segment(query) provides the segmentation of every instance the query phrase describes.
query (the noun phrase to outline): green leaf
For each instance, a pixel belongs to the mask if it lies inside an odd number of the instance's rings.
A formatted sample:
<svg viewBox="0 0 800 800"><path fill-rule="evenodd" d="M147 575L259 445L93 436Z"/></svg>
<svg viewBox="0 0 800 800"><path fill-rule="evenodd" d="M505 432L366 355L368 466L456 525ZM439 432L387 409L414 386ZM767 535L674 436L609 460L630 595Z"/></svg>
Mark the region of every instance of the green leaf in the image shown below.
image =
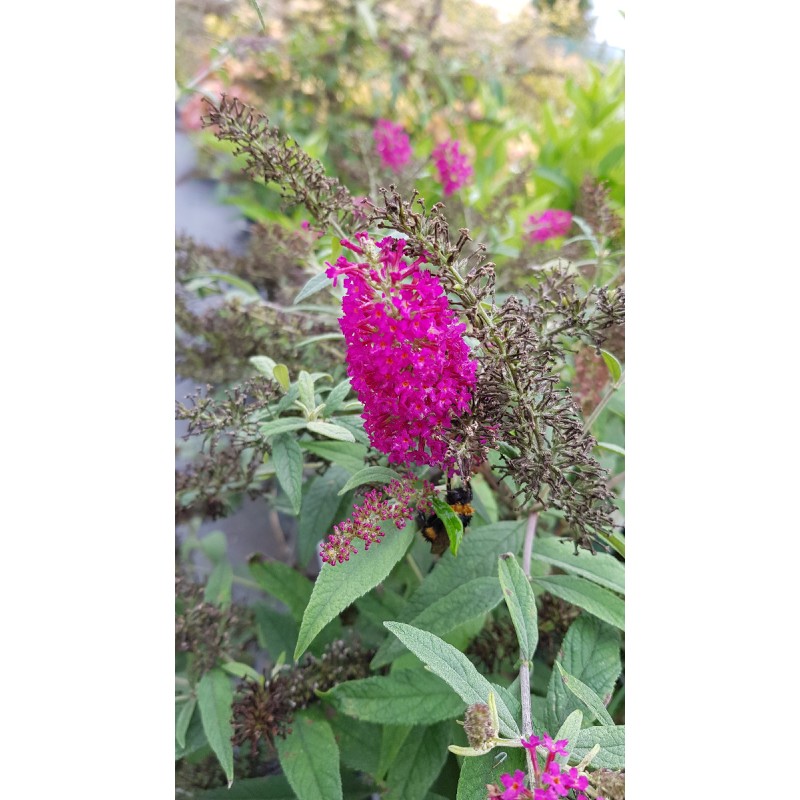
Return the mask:
<svg viewBox="0 0 800 800"><path fill-rule="evenodd" d="M331 281L323 271L309 279L293 301L295 306L303 300L322 290L331 286Z"/></svg>
<svg viewBox="0 0 800 800"><path fill-rule="evenodd" d="M299 342L294 346L297 348L302 348L318 342L336 340L343 340L344 338L343 333L333 332L322 334L309 337Z"/></svg>
<svg viewBox="0 0 800 800"><path fill-rule="evenodd" d="M589 687L578 679L566 672L557 659L555 665L560 674L561 679L566 687L589 711L593 716L590 720L596 718L600 721L601 725L615 725L614 721L608 712L601 698Z"/></svg>
<svg viewBox="0 0 800 800"><path fill-rule="evenodd" d="M290 387L290 376L288 368L285 364L282 363L276 364L273 370L273 375L275 379L280 385L284 392L288 391Z"/></svg>
<svg viewBox="0 0 800 800"><path fill-rule="evenodd" d="M197 699L204 732L213 751L217 757L230 786L233 781L233 754L231 740L233 733L231 722L231 708L233 700L233 692L230 680L220 668L214 668L205 674L197 685Z"/></svg>
<svg viewBox="0 0 800 800"><path fill-rule="evenodd" d="M613 383L616 384L620 379L622 372L622 368L620 363L614 355L608 351L601 349L601 354L609 371Z"/></svg>
<svg viewBox="0 0 800 800"><path fill-rule="evenodd" d="M243 663L235 661L230 661L222 664L221 668L229 674L242 679L247 678L259 682L263 687L264 681L264 676L258 672L252 667Z"/></svg>
<svg viewBox="0 0 800 800"><path fill-rule="evenodd" d="M215 531L210 533L198 540L197 545L206 556L215 564L219 563L226 557L227 551L227 541L225 533L221 531Z"/></svg>
<svg viewBox="0 0 800 800"><path fill-rule="evenodd" d="M336 517L340 501L338 491L348 478L348 472L340 467L331 467L324 474L313 479L307 486L303 496L299 519L297 543L300 566L306 565L313 555L320 540L326 536ZM360 446L346 443L331 442L318 444L343 445L354 447Z"/></svg>
<svg viewBox="0 0 800 800"><path fill-rule="evenodd" d="M352 474L364 468L364 462L368 449L365 445L359 443L340 441L301 440L300 444L301 448L343 468Z"/></svg>
<svg viewBox="0 0 800 800"><path fill-rule="evenodd" d="M596 744L601 744L601 749L597 756L591 761L593 767L618 770L625 768L625 725L619 726L597 726L585 728L579 732L575 746L571 749L570 762L578 763Z"/></svg>
<svg viewBox="0 0 800 800"><path fill-rule="evenodd" d="M307 422L308 430L331 439L349 442L355 442L355 436L350 430L340 425L327 422L317 421Z"/></svg>
<svg viewBox="0 0 800 800"><path fill-rule="evenodd" d="M384 622L385 627L393 633L427 666L442 679L469 705L476 703L486 703L493 686L480 674L466 656L434 635L406 624L395 622ZM497 696L496 701L501 728L508 737L516 737L520 735L518 726L502 699Z"/></svg>
<svg viewBox="0 0 800 800"><path fill-rule="evenodd" d="M285 604L294 618L299 621L302 617L312 595L313 585L310 580L300 573L282 562L265 560L259 555L254 555L248 561L249 569L253 577L262 589Z"/></svg>
<svg viewBox="0 0 800 800"><path fill-rule="evenodd" d="M591 553L582 549L575 555L572 543L547 536L537 537L533 544L532 558L567 572L582 576L613 591L624 594L625 569L623 564L611 555L604 553Z"/></svg>
<svg viewBox="0 0 800 800"><path fill-rule="evenodd" d="M620 635L618 630L585 613L573 622L566 635L559 654L559 660L565 670L593 690L605 702L612 692L621 670L620 651ZM551 675L547 695L547 729L552 730L558 728L572 711L580 708L580 704L563 684L556 670Z"/></svg>
<svg viewBox="0 0 800 800"><path fill-rule="evenodd" d="M537 614L534 596L529 581L513 554L507 554L499 558L499 578L503 593L517 636L520 648L520 658L530 664L538 643L538 633Z"/></svg>
<svg viewBox="0 0 800 800"><path fill-rule="evenodd" d="M307 420L297 417L285 417L265 423L259 426L259 431L262 436L267 438L298 430L305 428L307 424Z"/></svg>
<svg viewBox="0 0 800 800"><path fill-rule="evenodd" d="M450 632L460 625L493 609L503 599L499 581L494 576L486 576L459 584L430 604L408 622L415 627L440 637ZM391 638L382 644L370 665L374 669L389 663L404 652L403 644L395 639Z"/></svg>
<svg viewBox="0 0 800 800"><path fill-rule="evenodd" d="M296 800L296 797L284 775L274 775L266 777L241 780L237 780L230 789L226 787L212 789L197 795L198 800Z"/></svg>
<svg viewBox="0 0 800 800"><path fill-rule="evenodd" d="M205 602L220 606L225 606L230 605L233 576L233 571L231 565L227 562L222 562L216 565L209 576L204 592L204 598Z"/></svg>
<svg viewBox="0 0 800 800"><path fill-rule="evenodd" d="M281 767L298 800L342 800L343 795L339 761L339 749L329 723L317 715L306 710L297 714L292 724L292 729L285 739L276 737L276 746Z"/></svg>
<svg viewBox="0 0 800 800"><path fill-rule="evenodd" d="M299 514L302 500L303 459L302 451L295 436L284 433L274 437L272 443L272 459L275 466L277 479L290 501L294 514Z"/></svg>
<svg viewBox="0 0 800 800"><path fill-rule="evenodd" d="M624 448L618 445L608 442L597 442L596 447L609 451L622 456L625 457L625 452Z"/></svg>
<svg viewBox="0 0 800 800"><path fill-rule="evenodd" d="M446 721L426 728L415 727L405 740L389 770L386 780L389 796L398 800L423 800L439 774L447 758L450 726Z"/></svg>
<svg viewBox="0 0 800 800"><path fill-rule="evenodd" d="M394 566L404 555L411 541L410 537L396 530L393 521L381 523L388 536L369 553L360 552L346 563L333 566L325 562L314 585L312 594L303 617L298 641L294 655L295 660L300 657L323 628L343 610L354 601L386 578Z"/></svg>
<svg viewBox="0 0 800 800"><path fill-rule="evenodd" d="M583 719L583 715L581 711L576 709L575 711L571 712L559 729L553 740L557 741L565 738L570 744L574 744L581 729ZM558 755L556 758L557 763L564 765L569 755ZM570 749L568 744L567 749Z"/></svg>
<svg viewBox="0 0 800 800"><path fill-rule="evenodd" d="M339 492L340 496L348 491L361 485L368 484L382 484L390 482L401 477L395 470L385 467L375 466L368 466L353 474Z"/></svg>
<svg viewBox="0 0 800 800"><path fill-rule="evenodd" d="M263 15L257 0L248 0L251 7L255 10L259 20L261 26L262 32L267 33L267 31L264 20Z"/></svg>
<svg viewBox="0 0 800 800"><path fill-rule="evenodd" d="M336 423L350 431L353 435L355 441L362 443L366 445L370 445L370 440L363 428L363 419L359 416L350 416L346 417L340 416L335 416Z"/></svg>
<svg viewBox="0 0 800 800"><path fill-rule="evenodd" d="M339 747L342 763L353 769L373 776L378 772L383 730L381 726L355 720L340 714L336 714L329 720Z"/></svg>
<svg viewBox="0 0 800 800"><path fill-rule="evenodd" d="M446 683L432 673L417 669L399 670L388 676L379 676L341 683L319 696L332 703L341 713L366 722L394 725L428 725L459 716L465 709L465 704Z"/></svg>
<svg viewBox="0 0 800 800"><path fill-rule="evenodd" d="M507 773L513 775L516 770L526 771L525 754L523 748L508 748L504 750L496 749L482 756L464 758L460 773L457 791L456 800L486 800L487 794L486 784L495 784L500 785L500 775ZM500 755L501 751L507 753L507 758L501 760Z"/></svg>
<svg viewBox="0 0 800 800"><path fill-rule="evenodd" d="M450 550L455 557L464 535L464 529L460 518L446 502L437 495L433 495L431 501L435 512L444 525L450 541Z"/></svg>
<svg viewBox="0 0 800 800"><path fill-rule="evenodd" d="M186 733L193 716L197 703L196 697L192 696L186 702L182 704L181 709L176 720L176 730L175 735L178 746L182 748L186 747Z"/></svg>
<svg viewBox="0 0 800 800"><path fill-rule="evenodd" d="M253 356L249 358L249 362L260 372L270 378L274 377L273 371L277 363L272 359L266 356L258 355L260 356Z"/></svg>
<svg viewBox="0 0 800 800"><path fill-rule="evenodd" d="M384 725L383 731L378 769L375 774L376 780L383 781L387 772L395 760L401 748L413 729L413 726L402 726Z"/></svg>
<svg viewBox="0 0 800 800"><path fill-rule="evenodd" d="M289 614L281 613L262 604L258 604L253 607L257 625L256 632L261 646L266 649L274 663L283 652L288 658L293 652L296 645L299 628L299 623Z"/></svg>
<svg viewBox="0 0 800 800"><path fill-rule="evenodd" d="M517 552L521 546L526 526L526 522L502 522L486 525L471 531L465 536L457 559L447 551L408 600L402 612L396 619L401 622L411 623L436 602L470 580L482 577L494 577L497 559L501 553L508 551ZM372 663L373 668L392 660L392 655L382 661L389 648L395 653L402 652L393 641L389 640L386 644L381 646Z"/></svg>
<svg viewBox="0 0 800 800"><path fill-rule="evenodd" d="M176 740L175 757L176 760L187 757L205 748L208 749L208 741L203 728L203 724L199 714L196 713L192 715L185 733L185 743L182 747ZM178 704L176 702L176 728L177 726L177 719L180 713L177 709Z"/></svg>
<svg viewBox="0 0 800 800"><path fill-rule="evenodd" d="M345 379L332 389L325 398L326 414L330 415L337 411L351 390L351 385L349 379Z"/></svg>
<svg viewBox="0 0 800 800"><path fill-rule="evenodd" d="M615 594L596 584L579 576L569 575L553 575L545 577L535 578L535 582L551 594L584 609L605 622L624 630L624 601Z"/></svg>
<svg viewBox="0 0 800 800"><path fill-rule="evenodd" d="M307 371L301 370L297 379L299 398L300 402L310 411L314 409L316 405L315 398L314 382Z"/></svg>
<svg viewBox="0 0 800 800"><path fill-rule="evenodd" d="M216 273L208 273L200 277L208 278L224 282L242 291L246 294L257 298L260 297L256 288L250 283L241 277L227 273L214 272Z"/></svg>

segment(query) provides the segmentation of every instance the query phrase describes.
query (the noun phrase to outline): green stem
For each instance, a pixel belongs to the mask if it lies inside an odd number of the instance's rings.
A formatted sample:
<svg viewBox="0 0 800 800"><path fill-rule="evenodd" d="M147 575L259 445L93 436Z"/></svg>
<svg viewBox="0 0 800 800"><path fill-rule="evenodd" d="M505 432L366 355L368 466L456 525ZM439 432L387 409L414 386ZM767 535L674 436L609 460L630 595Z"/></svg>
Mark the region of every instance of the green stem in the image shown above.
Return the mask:
<svg viewBox="0 0 800 800"><path fill-rule="evenodd" d="M406 560L408 564L412 571L421 583L423 582L424 576L412 555L409 552L406 556Z"/></svg>

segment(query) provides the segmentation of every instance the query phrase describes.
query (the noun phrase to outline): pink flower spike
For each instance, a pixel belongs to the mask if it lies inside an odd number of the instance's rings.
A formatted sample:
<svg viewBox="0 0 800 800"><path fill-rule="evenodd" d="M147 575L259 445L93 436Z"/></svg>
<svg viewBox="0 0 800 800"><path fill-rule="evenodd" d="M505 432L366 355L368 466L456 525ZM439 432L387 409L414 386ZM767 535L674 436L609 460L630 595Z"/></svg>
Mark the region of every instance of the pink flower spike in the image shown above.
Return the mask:
<svg viewBox="0 0 800 800"><path fill-rule="evenodd" d="M395 124L388 120L382 119L377 122L373 132L374 141L383 166L398 173L408 162L412 154L409 138L401 125Z"/></svg>
<svg viewBox="0 0 800 800"><path fill-rule="evenodd" d="M568 773L564 775L564 783L570 788L582 791L586 789L589 785L588 778L584 775L580 775L576 767L572 767Z"/></svg>
<svg viewBox="0 0 800 800"><path fill-rule="evenodd" d="M445 196L451 195L458 189L465 185L474 172L465 155L459 152L459 142L455 140L448 140L435 147L432 153L432 157L439 175L439 179L443 186L443 192Z"/></svg>
<svg viewBox="0 0 800 800"><path fill-rule="evenodd" d="M569 211L557 209L550 209L529 216L528 223L530 227L528 231L528 236L531 241L538 242L543 242L555 237L566 235L573 221L572 215Z"/></svg>
<svg viewBox="0 0 800 800"><path fill-rule="evenodd" d="M501 781L507 789L499 796L504 800L515 800L519 797L520 793L524 791L524 785L525 773L520 770L516 770L513 777L509 774L505 774L501 775Z"/></svg>
<svg viewBox="0 0 800 800"><path fill-rule="evenodd" d="M558 795L553 789L548 787L549 788L539 788L534 790L534 800L558 800Z"/></svg>

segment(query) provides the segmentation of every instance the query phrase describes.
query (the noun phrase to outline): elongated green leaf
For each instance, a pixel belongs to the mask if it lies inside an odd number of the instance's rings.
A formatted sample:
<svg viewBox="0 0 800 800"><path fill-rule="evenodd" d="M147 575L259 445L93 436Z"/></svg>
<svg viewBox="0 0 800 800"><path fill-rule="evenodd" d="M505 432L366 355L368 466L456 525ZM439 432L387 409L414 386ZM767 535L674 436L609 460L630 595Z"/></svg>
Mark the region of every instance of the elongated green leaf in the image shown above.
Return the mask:
<svg viewBox="0 0 800 800"><path fill-rule="evenodd" d="M384 484L400 478L400 475L394 470L390 468L377 466L368 466L353 474L339 492L340 496L341 495L352 489L365 484Z"/></svg>
<svg viewBox="0 0 800 800"><path fill-rule="evenodd" d="M570 762L577 763L597 744L601 744L601 749L597 756L591 761L593 767L618 770L625 768L625 725L620 726L600 726L588 727L580 731L577 737L577 742L570 755Z"/></svg>
<svg viewBox="0 0 800 800"><path fill-rule="evenodd" d="M343 795L339 761L339 750L332 730L328 722L307 710L297 714L292 725L292 730L285 739L278 737L276 743L280 763L283 771L298 800L342 800Z"/></svg>
<svg viewBox="0 0 800 800"><path fill-rule="evenodd" d="M339 332L331 332L329 333L321 334L309 337L297 343L295 347L299 349L322 341L340 340L344 339L343 334Z"/></svg>
<svg viewBox="0 0 800 800"><path fill-rule="evenodd" d="M359 442L304 440L300 442L301 448L328 461L344 468L348 473L353 474L364 468L364 462L367 452L367 447Z"/></svg>
<svg viewBox="0 0 800 800"><path fill-rule="evenodd" d="M413 726L406 726L384 725L381 743L381 750L378 769L375 775L377 780L383 781L389 769L394 762L398 753L408 737L414 729Z"/></svg>
<svg viewBox="0 0 800 800"><path fill-rule="evenodd" d="M526 771L524 748L508 748L504 749L496 749L482 756L465 758L462 765L457 790L456 800L486 800L487 794L486 784L501 785L500 776L507 773L513 775L516 770ZM506 753L507 757L503 758L500 753Z"/></svg>
<svg viewBox="0 0 800 800"><path fill-rule="evenodd" d="M260 355L250 357L249 362L260 372L268 377L272 378L274 377L273 372L276 362L267 356Z"/></svg>
<svg viewBox="0 0 800 800"><path fill-rule="evenodd" d="M572 623L563 642L559 656L559 660L565 670L590 688L606 703L611 694L621 670L619 631L585 612ZM547 694L547 726L549 730L557 729L572 711L580 708L580 704L563 684L556 669L552 671Z"/></svg>
<svg viewBox="0 0 800 800"><path fill-rule="evenodd" d="M450 541L450 552L455 556L457 553L464 535L464 529L460 518L446 502L438 496L434 495L431 500L435 512L444 525Z"/></svg>
<svg viewBox="0 0 800 800"><path fill-rule="evenodd" d="M415 627L441 637L450 632L460 625L494 608L502 599L501 586L496 578L487 576L462 583L434 601L413 618L409 623ZM404 652L403 643L391 638L382 644L372 661L373 669L388 664Z"/></svg>
<svg viewBox="0 0 800 800"><path fill-rule="evenodd" d="M573 575L555 575L533 579L537 584L553 595L582 608L607 623L624 630L624 601L613 593L582 577Z"/></svg>
<svg viewBox="0 0 800 800"><path fill-rule="evenodd" d="M351 390L351 385L348 377L331 390L325 398L326 414L330 415L336 412L340 407Z"/></svg>
<svg viewBox="0 0 800 800"><path fill-rule="evenodd" d="M620 363L616 357L608 351L601 349L601 353L610 374L613 383L618 383L622 373L622 368Z"/></svg>
<svg viewBox="0 0 800 800"><path fill-rule="evenodd" d="M529 581L513 554L507 554L499 558L499 579L502 587L504 598L510 614L517 636L520 648L520 656L523 661L531 662L538 643L538 627L535 600Z"/></svg>
<svg viewBox="0 0 800 800"><path fill-rule="evenodd" d="M275 379L282 388L284 392L288 392L290 387L290 376L288 368L284 363L275 364L273 371L273 375Z"/></svg>
<svg viewBox="0 0 800 800"><path fill-rule="evenodd" d="M284 433L274 437L272 443L272 459L275 465L277 478L290 501L294 513L298 514L301 508L302 496L303 454L295 436Z"/></svg>
<svg viewBox="0 0 800 800"><path fill-rule="evenodd" d="M259 554L249 558L248 565L252 576L265 591L285 604L289 609L293 617L297 620L301 620L312 594L313 584L309 579L282 562L264 560Z"/></svg>
<svg viewBox="0 0 800 800"><path fill-rule="evenodd" d="M468 705L487 702L492 686L487 679L482 676L464 654L434 635L406 624L395 622L385 622L384 626L393 633L437 675L445 681ZM507 736L516 737L520 735L518 726L502 699L497 696L496 701L501 728Z"/></svg>
<svg viewBox="0 0 800 800"><path fill-rule="evenodd" d="M210 603L220 606L230 605L233 576L233 571L231 565L227 562L222 562L216 565L209 576L204 592L204 601Z"/></svg>
<svg viewBox="0 0 800 800"><path fill-rule="evenodd" d="M605 707L601 698L589 687L578 679L573 676L568 674L563 668L557 659L555 665L565 686L588 710L593 717L589 720L596 718L600 721L601 725L609 725L613 726L615 724Z"/></svg>
<svg viewBox="0 0 800 800"><path fill-rule="evenodd" d="M625 452L624 448L618 445L608 442L597 442L596 447L612 452L618 455L625 456Z"/></svg>
<svg viewBox="0 0 800 800"><path fill-rule="evenodd" d="M593 554L581 549L575 556L572 543L545 536L535 538L533 545L533 558L544 563L557 567L563 571L582 576L598 584L621 594L625 592L625 566L612 556L605 553Z"/></svg>
<svg viewBox="0 0 800 800"><path fill-rule="evenodd" d="M554 739L556 741L564 739L568 740L567 751L571 750L570 746L576 742L583 722L583 715L581 711L576 709L567 718L559 729ZM569 755L556 755L556 761L560 764L565 764Z"/></svg>
<svg viewBox="0 0 800 800"><path fill-rule="evenodd" d="M337 424L349 430L353 435L355 441L362 443L366 445L370 445L370 440L365 431L364 432L363 421L360 416L343 416L337 415L335 418Z"/></svg>
<svg viewBox="0 0 800 800"><path fill-rule="evenodd" d="M350 430L340 425L319 421L312 421L307 424L307 429L313 432L331 439L348 442L355 442L355 436Z"/></svg>
<svg viewBox="0 0 800 800"><path fill-rule="evenodd" d="M289 614L281 613L259 603L254 608L257 626L256 631L258 635L260 645L267 650L273 661L277 660L282 652L287 660L295 650L299 629L299 623Z"/></svg>
<svg viewBox="0 0 800 800"><path fill-rule="evenodd" d="M293 301L295 306L303 300L315 294L323 289L331 286L331 281L323 271L309 279L297 295Z"/></svg>
<svg viewBox="0 0 800 800"><path fill-rule="evenodd" d="M296 800L296 797L284 775L274 775L266 777L241 780L237 780L230 789L226 787L209 790L198 795L198 800Z"/></svg>
<svg viewBox="0 0 800 800"><path fill-rule="evenodd" d="M297 381L299 400L310 411L314 409L316 405L315 399L314 382L307 371L300 370Z"/></svg>
<svg viewBox="0 0 800 800"><path fill-rule="evenodd" d="M448 719L453 719L464 712L465 704L444 681L432 673L417 669L399 670L389 676L379 676L342 683L320 696L330 702L343 714L368 722L395 725L428 725Z"/></svg>
<svg viewBox="0 0 800 800"><path fill-rule="evenodd" d="M233 731L231 723L231 708L233 700L233 693L230 679L220 668L214 668L205 674L197 685L197 700L204 732L212 749L216 755L230 785L233 780L233 754L231 742Z"/></svg>
<svg viewBox="0 0 800 800"><path fill-rule="evenodd" d="M524 522L501 522L471 530L466 534L457 559L446 552L420 586L411 596L402 612L395 620L422 627L414 622L418 616L443 597L472 579L495 575L497 559L500 554L507 551L516 552L521 546L526 526ZM402 651L392 639L380 646L371 666L375 668L390 661ZM440 635L446 632L433 631Z"/></svg>
<svg viewBox="0 0 800 800"><path fill-rule="evenodd" d="M427 728L414 728L405 740L388 772L386 781L389 791L389 796L398 800L423 800L441 770L448 755L449 723L443 722Z"/></svg>
<svg viewBox="0 0 800 800"><path fill-rule="evenodd" d="M378 771L381 749L383 730L381 726L353 719L342 714L336 714L329 720L339 747L342 763L355 770L375 776Z"/></svg>
<svg viewBox="0 0 800 800"><path fill-rule="evenodd" d="M298 417L285 417L265 423L259 426L259 431L261 435L267 438L277 436L289 432L299 430L305 428L307 424L306 420Z"/></svg>
<svg viewBox="0 0 800 800"><path fill-rule="evenodd" d="M181 705L179 713L176 720L176 741L179 747L185 748L186 744L186 733L193 716L197 703L196 697L192 696L186 702Z"/></svg>
<svg viewBox="0 0 800 800"><path fill-rule="evenodd" d="M218 280L227 283L231 286L236 288L253 297L259 297L257 289L250 283L241 277L227 273L216 273L209 273L203 276L197 276Z"/></svg>
<svg viewBox="0 0 800 800"><path fill-rule="evenodd" d="M221 668L229 674L239 678L247 678L259 682L263 687L264 681L264 676L252 667L241 662L233 661L222 663Z"/></svg>
<svg viewBox="0 0 800 800"><path fill-rule="evenodd" d="M203 728L203 724L199 713L194 713L192 716L185 734L185 743L183 747L176 740L175 755L176 760L189 756L199 751L204 748L208 748L208 741ZM180 712L176 703L176 722Z"/></svg>
<svg viewBox="0 0 800 800"><path fill-rule="evenodd" d="M298 557L301 566L306 565L314 553L320 540L326 536L336 516L340 501L338 491L348 478L348 472L340 467L332 467L322 475L315 478L307 486L303 496L299 520L298 541ZM348 443L330 442L324 444L343 445ZM356 447L360 445L348 445Z"/></svg>
<svg viewBox="0 0 800 800"><path fill-rule="evenodd" d="M333 566L325 562L314 585L312 594L304 614L294 658L298 660L323 627L354 601L386 578L394 566L404 555L412 540L408 535L396 529L392 521L381 523L387 535L380 544L371 548L368 553L360 552L347 563Z"/></svg>

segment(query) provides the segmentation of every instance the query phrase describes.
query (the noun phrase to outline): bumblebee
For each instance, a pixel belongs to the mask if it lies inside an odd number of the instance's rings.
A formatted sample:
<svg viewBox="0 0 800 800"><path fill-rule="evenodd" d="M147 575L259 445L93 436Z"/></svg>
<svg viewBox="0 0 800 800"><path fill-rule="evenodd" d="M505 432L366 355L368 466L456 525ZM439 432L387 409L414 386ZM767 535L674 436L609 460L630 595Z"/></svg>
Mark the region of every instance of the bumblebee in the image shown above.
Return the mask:
<svg viewBox="0 0 800 800"><path fill-rule="evenodd" d="M420 513L418 517L418 521L422 535L431 545L431 554L440 555L450 547L450 541L443 522L435 513L427 516ZM459 517L464 528L467 528L474 513L474 509L471 504L473 497L471 486L468 481L462 487L453 488L448 481L445 501Z"/></svg>

